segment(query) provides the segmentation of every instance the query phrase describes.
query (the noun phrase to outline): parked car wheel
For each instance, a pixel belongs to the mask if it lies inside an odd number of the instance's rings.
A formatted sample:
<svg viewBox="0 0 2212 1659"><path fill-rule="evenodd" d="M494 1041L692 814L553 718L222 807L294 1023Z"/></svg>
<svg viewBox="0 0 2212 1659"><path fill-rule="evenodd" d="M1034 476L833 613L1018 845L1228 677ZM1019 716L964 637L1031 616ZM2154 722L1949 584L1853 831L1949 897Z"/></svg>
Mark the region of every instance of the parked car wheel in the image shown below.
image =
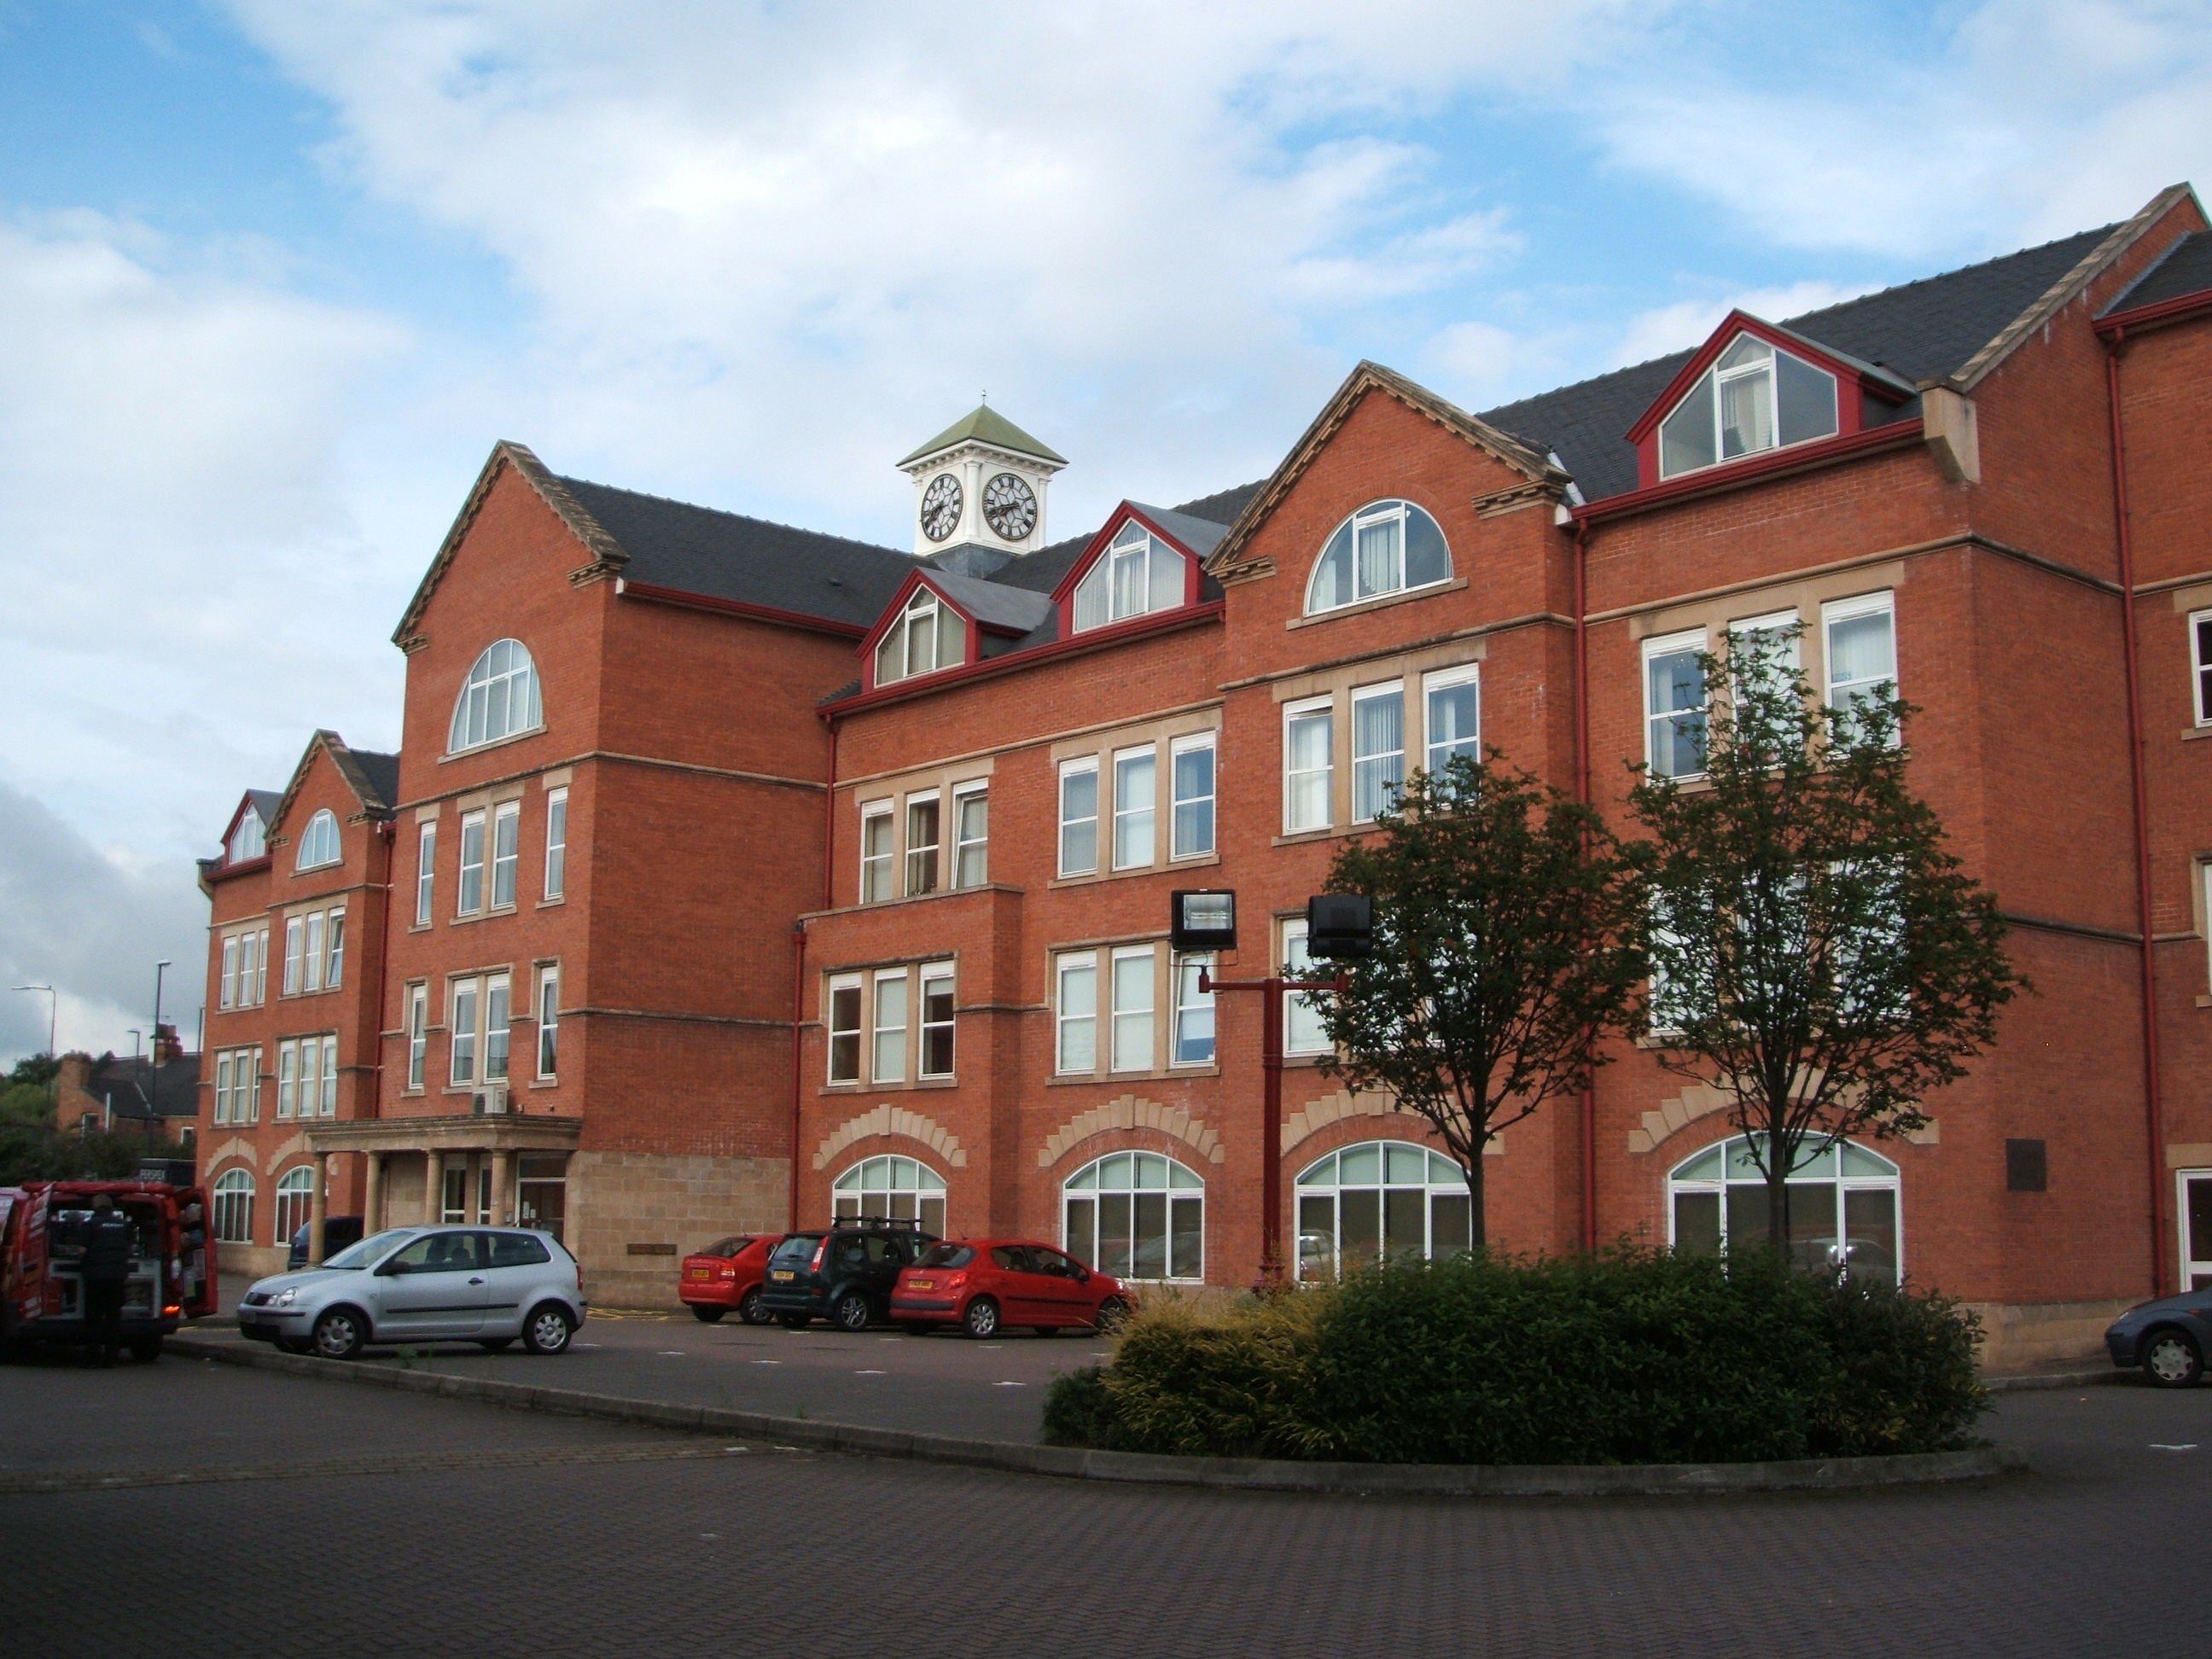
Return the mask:
<svg viewBox="0 0 2212 1659"><path fill-rule="evenodd" d="M987 1297L977 1297L969 1303L963 1317L963 1324L967 1334L973 1339L986 1339L999 1334L1000 1316L997 1303Z"/></svg>
<svg viewBox="0 0 2212 1659"><path fill-rule="evenodd" d="M720 1322L727 1311L726 1308L693 1304L690 1310L699 1322L711 1324Z"/></svg>
<svg viewBox="0 0 2212 1659"><path fill-rule="evenodd" d="M505 1351L511 1346L514 1340L512 1336L496 1339L485 1339L478 1340L478 1346L488 1352L497 1352Z"/></svg>
<svg viewBox="0 0 2212 1659"><path fill-rule="evenodd" d="M777 1316L778 1320L786 1329L794 1331L802 1330L811 1323L811 1316L804 1314L793 1313L786 1313Z"/></svg>
<svg viewBox="0 0 2212 1659"><path fill-rule="evenodd" d="M351 1308L342 1306L326 1310L315 1322L310 1340L315 1355L331 1360L349 1360L358 1357L368 1336L365 1317Z"/></svg>
<svg viewBox="0 0 2212 1659"><path fill-rule="evenodd" d="M1118 1297L1109 1297L1101 1304L1096 1321L1096 1327L1100 1333L1111 1335L1126 1324L1131 1315L1129 1304Z"/></svg>
<svg viewBox="0 0 2212 1659"><path fill-rule="evenodd" d="M568 1348L574 1328L568 1313L556 1304L548 1302L533 1310L525 1322L522 1339L526 1349L535 1355L556 1355Z"/></svg>
<svg viewBox="0 0 2212 1659"><path fill-rule="evenodd" d="M2203 1358L2196 1341L2185 1330L2168 1328L2153 1332L2146 1340L2142 1364L2147 1377L2153 1385L2166 1388L2184 1388L2197 1384L2203 1372Z"/></svg>
<svg viewBox="0 0 2212 1659"><path fill-rule="evenodd" d="M135 1362L151 1364L158 1360L162 1346L162 1337L156 1335L152 1337L134 1340L129 1346Z"/></svg>
<svg viewBox="0 0 2212 1659"><path fill-rule="evenodd" d="M866 1293L859 1291L849 1291L839 1297L832 1310L832 1318L840 1328L849 1333L859 1333L866 1330L872 1320L872 1310Z"/></svg>
<svg viewBox="0 0 2212 1659"><path fill-rule="evenodd" d="M738 1315L744 1323L752 1326L763 1326L772 1322L775 1316L772 1311L765 1305L761 1288L756 1285L745 1292L738 1305Z"/></svg>

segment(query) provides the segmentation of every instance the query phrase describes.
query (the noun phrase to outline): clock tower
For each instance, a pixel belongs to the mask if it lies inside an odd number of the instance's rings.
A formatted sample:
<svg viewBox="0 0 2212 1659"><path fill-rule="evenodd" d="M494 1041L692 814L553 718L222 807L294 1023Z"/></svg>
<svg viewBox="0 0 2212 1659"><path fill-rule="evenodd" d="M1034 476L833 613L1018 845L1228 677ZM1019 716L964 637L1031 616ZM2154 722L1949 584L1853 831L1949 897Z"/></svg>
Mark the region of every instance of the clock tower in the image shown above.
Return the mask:
<svg viewBox="0 0 2212 1659"><path fill-rule="evenodd" d="M1063 458L983 404L897 464L915 481L916 509L915 550L917 556L959 555L936 562L945 567L976 565L969 574L984 574L1003 564L1008 557L1036 550L1047 543L1046 497L1049 479L1067 464Z"/></svg>

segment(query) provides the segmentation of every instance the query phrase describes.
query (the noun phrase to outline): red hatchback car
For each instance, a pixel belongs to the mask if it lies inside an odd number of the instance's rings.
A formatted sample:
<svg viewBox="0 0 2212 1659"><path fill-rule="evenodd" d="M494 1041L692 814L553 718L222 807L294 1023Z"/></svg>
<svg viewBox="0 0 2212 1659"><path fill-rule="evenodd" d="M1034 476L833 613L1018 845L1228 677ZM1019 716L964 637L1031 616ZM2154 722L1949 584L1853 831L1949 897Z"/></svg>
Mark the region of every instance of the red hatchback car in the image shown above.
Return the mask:
<svg viewBox="0 0 2212 1659"><path fill-rule="evenodd" d="M769 1324L775 1316L761 1305L760 1292L768 1258L781 1235L735 1236L720 1240L684 1259L678 1286L680 1297L702 1322L716 1322L733 1308L746 1324Z"/></svg>
<svg viewBox="0 0 2212 1659"><path fill-rule="evenodd" d="M1022 1239L939 1242L899 1275L890 1302L890 1318L910 1334L921 1334L943 1326L959 1325L971 1338L989 1338L1009 1326L1026 1326L1046 1336L1074 1327L1111 1329L1131 1311L1131 1300L1120 1280L1085 1266L1050 1246Z"/></svg>

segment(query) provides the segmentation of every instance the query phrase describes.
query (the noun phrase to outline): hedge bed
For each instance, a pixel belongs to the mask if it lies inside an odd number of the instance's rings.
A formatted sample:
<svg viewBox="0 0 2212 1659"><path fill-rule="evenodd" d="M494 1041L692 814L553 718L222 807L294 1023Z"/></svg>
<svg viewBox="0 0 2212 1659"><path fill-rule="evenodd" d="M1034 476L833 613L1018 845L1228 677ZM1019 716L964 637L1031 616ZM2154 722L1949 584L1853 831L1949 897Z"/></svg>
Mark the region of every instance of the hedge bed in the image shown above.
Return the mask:
<svg viewBox="0 0 2212 1659"><path fill-rule="evenodd" d="M1577 1257L1528 1261L1493 1255L1388 1266L1334 1286L1250 1299L1212 1317L1172 1301L1148 1305L1119 1338L1112 1364L1056 1378L1045 1404L1045 1438L1051 1443L1153 1454L1401 1464L1598 1465L1768 1462L1955 1451L1976 1443L1970 1431L1989 1401L1974 1370L1978 1331L1972 1316L1946 1297L1793 1273L1762 1258L1732 1261L1624 1249Z"/></svg>

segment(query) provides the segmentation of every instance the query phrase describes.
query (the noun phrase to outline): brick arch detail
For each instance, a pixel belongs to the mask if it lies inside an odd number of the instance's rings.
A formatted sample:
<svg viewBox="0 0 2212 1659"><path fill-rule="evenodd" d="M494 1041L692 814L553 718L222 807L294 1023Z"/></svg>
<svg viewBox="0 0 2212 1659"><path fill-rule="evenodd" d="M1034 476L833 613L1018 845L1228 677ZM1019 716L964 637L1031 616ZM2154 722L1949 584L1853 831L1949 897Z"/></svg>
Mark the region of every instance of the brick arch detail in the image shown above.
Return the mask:
<svg viewBox="0 0 2212 1659"><path fill-rule="evenodd" d="M1668 1139L1692 1123L1731 1107L1735 1096L1703 1082L1692 1082L1679 1094L1662 1102L1658 1109L1643 1112L1639 1125L1627 1133L1627 1151L1635 1155L1651 1153ZM1932 1118L1922 1128L1907 1133L1902 1138L1911 1145L1927 1146L1940 1145L1940 1123Z"/></svg>
<svg viewBox="0 0 2212 1659"><path fill-rule="evenodd" d="M252 1143L241 1137L233 1137L219 1144L209 1153L206 1166L210 1176L220 1172L217 1167L230 1159L237 1159L252 1173L259 1174L259 1165L258 1153Z"/></svg>
<svg viewBox="0 0 2212 1659"><path fill-rule="evenodd" d="M1313 1135L1333 1124L1350 1118L1407 1118L1426 1128L1425 1121L1398 1106L1386 1092L1376 1091L1355 1094L1342 1089L1310 1102L1303 1109L1291 1115L1283 1125L1281 1150L1285 1154ZM1485 1146L1485 1156L1503 1157L1504 1151L1502 1137L1493 1136ZM1378 1134L1395 1126L1384 1123L1362 1126Z"/></svg>
<svg viewBox="0 0 2212 1659"><path fill-rule="evenodd" d="M1113 1130L1150 1129L1183 1143L1209 1163L1221 1164L1226 1153L1217 1131L1184 1109L1127 1094L1075 1115L1048 1135L1037 1154L1037 1168L1048 1168L1083 1141Z"/></svg>
<svg viewBox="0 0 2212 1659"><path fill-rule="evenodd" d="M951 1168L966 1168L968 1159L958 1137L926 1115L885 1102L842 1123L820 1143L812 1159L812 1169L819 1171L853 1143L872 1137L900 1136L918 1141L942 1157Z"/></svg>

